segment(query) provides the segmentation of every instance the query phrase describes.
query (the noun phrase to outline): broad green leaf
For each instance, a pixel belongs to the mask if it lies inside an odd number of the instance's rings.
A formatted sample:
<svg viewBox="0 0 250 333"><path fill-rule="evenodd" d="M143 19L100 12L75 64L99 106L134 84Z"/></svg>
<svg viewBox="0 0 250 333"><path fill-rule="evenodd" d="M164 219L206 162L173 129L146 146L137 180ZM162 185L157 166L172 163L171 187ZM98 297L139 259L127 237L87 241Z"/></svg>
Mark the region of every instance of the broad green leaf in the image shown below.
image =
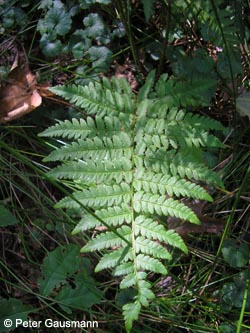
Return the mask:
<svg viewBox="0 0 250 333"><path fill-rule="evenodd" d="M106 5L110 3L112 1L110 0L95 0L95 2Z"/></svg>
<svg viewBox="0 0 250 333"><path fill-rule="evenodd" d="M0 332L7 332L12 331L15 327L16 329L16 320L18 319L24 321L28 319L28 314L34 310L33 306L28 305L24 305L20 300L13 298L12 298L7 299L9 300L5 299L0 300ZM8 328L7 329L4 325L4 320L5 320L8 319L12 321L12 325Z"/></svg>
<svg viewBox="0 0 250 333"><path fill-rule="evenodd" d="M135 289L133 288L128 288L124 290L120 290L116 297L116 305L121 308L123 306L128 303L132 302L136 295L137 294Z"/></svg>
<svg viewBox="0 0 250 333"><path fill-rule="evenodd" d="M247 116L250 120L250 92L245 92L236 99L236 109L240 114L242 117Z"/></svg>
<svg viewBox="0 0 250 333"><path fill-rule="evenodd" d="M126 31L122 22L118 21L117 23L115 22L112 24L117 27L112 31L112 37L114 38L116 37L121 38L125 36L126 35Z"/></svg>
<svg viewBox="0 0 250 333"><path fill-rule="evenodd" d="M229 57L224 53L219 53L217 63L217 69L220 75L223 79L231 79L231 69L232 71L233 77L235 77L243 72L242 64L241 60L241 56L240 52L235 52L235 50L230 49L229 52Z"/></svg>
<svg viewBox="0 0 250 333"><path fill-rule="evenodd" d="M11 225L16 225L14 224L20 223L19 222L11 212L1 204L0 205L0 227L5 227Z"/></svg>
<svg viewBox="0 0 250 333"><path fill-rule="evenodd" d="M82 59L84 55L84 53L88 50L91 45L91 41L90 38L88 38L85 31L81 29L77 29L70 37L70 39L68 45L69 49L73 54L73 56L77 59Z"/></svg>
<svg viewBox="0 0 250 333"><path fill-rule="evenodd" d="M232 310L230 309L236 308L240 309L242 306L243 301L245 293L247 286L248 286L246 302L246 308L249 309L250 307L250 285L246 283L246 280L249 279L249 273L248 269L238 274L234 277L234 281L230 283L226 283L222 288L220 293L222 298L222 306L225 306L227 310Z"/></svg>
<svg viewBox="0 0 250 333"><path fill-rule="evenodd" d="M161 42L157 41L153 41L147 44L146 44L145 48L147 52L151 57L154 61L158 61L160 59L162 48L163 47Z"/></svg>
<svg viewBox="0 0 250 333"><path fill-rule="evenodd" d="M80 8L85 9L89 8L95 1L96 0L79 0L79 2Z"/></svg>
<svg viewBox="0 0 250 333"><path fill-rule="evenodd" d="M92 62L92 66L95 70L96 71L106 71L109 67L112 61L112 51L110 51L107 47L103 46L91 46L88 51L89 57Z"/></svg>
<svg viewBox="0 0 250 333"><path fill-rule="evenodd" d="M93 4L98 3L106 5L110 3L111 0L79 0L79 4L82 9L87 9Z"/></svg>
<svg viewBox="0 0 250 333"><path fill-rule="evenodd" d="M14 27L14 25L21 26L21 27L27 23L27 16L24 11L20 8L19 8L8 6L4 11L0 6L1 24L1 28L3 27L7 29L10 29ZM0 4L4 5L3 4L3 2L0 2Z"/></svg>
<svg viewBox="0 0 250 333"><path fill-rule="evenodd" d="M82 59L85 51L87 50L86 45L84 42L79 42L75 44L72 48L72 53L74 57L74 58L78 59Z"/></svg>
<svg viewBox="0 0 250 333"><path fill-rule="evenodd" d="M40 42L41 49L45 56L50 57L48 58L54 57L61 53L63 47L61 41L57 39L52 41L47 34L44 34L41 39Z"/></svg>
<svg viewBox="0 0 250 333"><path fill-rule="evenodd" d="M219 329L221 333L235 333L236 331L236 327L229 323L224 323L219 325Z"/></svg>
<svg viewBox="0 0 250 333"><path fill-rule="evenodd" d="M55 31L56 34L62 36L66 35L70 30L71 28L72 21L69 13L65 12L62 8L52 8L50 9L49 9L44 18L45 19L41 19L38 26L38 31L39 29L42 34L42 32L46 32Z"/></svg>
<svg viewBox="0 0 250 333"><path fill-rule="evenodd" d="M40 3L39 7L37 8L42 9L51 8L53 4L53 0L41 0Z"/></svg>
<svg viewBox="0 0 250 333"><path fill-rule="evenodd" d="M144 13L147 23L148 22L153 13L153 4L154 0L142 0Z"/></svg>
<svg viewBox="0 0 250 333"><path fill-rule="evenodd" d="M61 283L65 283L68 275L72 275L78 271L81 267L82 263L82 259L80 256L80 246L72 244L68 244L68 245L64 247L58 246L54 251L50 252L44 260L41 268L44 278L45 279L39 279L40 287L40 291L42 295L48 295L52 292L54 288L58 287Z"/></svg>
<svg viewBox="0 0 250 333"><path fill-rule="evenodd" d="M93 69L91 71L87 65L77 66L75 77L75 83L81 85L81 86L85 86L94 81L99 81L99 77L97 72L96 74Z"/></svg>
<svg viewBox="0 0 250 333"><path fill-rule="evenodd" d="M37 8L42 9L50 9L52 7L58 8L62 8L64 6L61 0L41 0L40 3L39 7Z"/></svg>
<svg viewBox="0 0 250 333"><path fill-rule="evenodd" d="M89 275L84 275L80 273L72 277L71 284L65 285L57 295L55 299L58 301L61 308L68 313L71 313L71 309L85 310L91 307L92 305L100 303L101 298L102 294L96 287L95 282Z"/></svg>
<svg viewBox="0 0 250 333"><path fill-rule="evenodd" d="M97 36L101 36L104 32L105 27L102 19L98 14L94 13L91 13L83 19L83 22L86 28L85 31L87 36L95 39Z"/></svg>
<svg viewBox="0 0 250 333"><path fill-rule="evenodd" d="M245 243L237 244L237 240L229 239L225 241L222 249L222 253L225 261L232 267L238 267L236 268L244 267L248 262L250 258L250 252L249 245Z"/></svg>

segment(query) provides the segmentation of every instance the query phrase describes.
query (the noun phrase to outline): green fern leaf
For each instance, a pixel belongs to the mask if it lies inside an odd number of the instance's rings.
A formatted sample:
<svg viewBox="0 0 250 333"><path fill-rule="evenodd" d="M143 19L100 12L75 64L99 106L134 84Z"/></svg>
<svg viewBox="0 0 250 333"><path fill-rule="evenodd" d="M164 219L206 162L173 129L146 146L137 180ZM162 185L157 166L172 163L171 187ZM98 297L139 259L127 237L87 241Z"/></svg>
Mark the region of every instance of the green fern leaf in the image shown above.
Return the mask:
<svg viewBox="0 0 250 333"><path fill-rule="evenodd" d="M118 229L117 228L117 233L111 232L106 232L99 235L95 237L95 238L88 242L88 244L84 246L81 250L81 252L87 252L105 249L105 248L109 248L113 246L125 246L126 244L124 241L119 235L129 239L129 237L127 237L131 235L131 230L128 226L124 226Z"/></svg>
<svg viewBox="0 0 250 333"><path fill-rule="evenodd" d="M165 248L161 245L153 241L146 239L143 237L137 237L135 248L136 253L142 253L150 255L155 258L158 258L170 260L171 259L171 255L167 250L166 248Z"/></svg>
<svg viewBox="0 0 250 333"><path fill-rule="evenodd" d="M122 280L120 284L120 288L123 289L131 287L136 285L137 281L136 278L141 279L145 279L147 275L145 272L138 272L137 276L135 278L135 275L133 273L126 275L126 277Z"/></svg>
<svg viewBox="0 0 250 333"><path fill-rule="evenodd" d="M125 261L126 263L128 260L132 260L132 251L130 247L126 246L127 247L121 248L110 253L105 254L101 259L97 265L95 269L96 272L98 272L102 270L107 268L111 268L115 267L120 263Z"/></svg>
<svg viewBox="0 0 250 333"><path fill-rule="evenodd" d="M96 210L96 215L100 218L98 219L92 215L86 214L80 221L77 225L72 232L73 235L80 232L84 232L84 231L93 229L102 225L99 219L103 220L107 224L111 226L118 226L124 224L125 222L130 223L131 223L132 219L132 212L128 205L122 204L121 205L121 206L108 207L107 209Z"/></svg>
<svg viewBox="0 0 250 333"><path fill-rule="evenodd" d="M184 179L180 179L176 177L173 177L159 173L156 174L151 172L146 173L142 171L135 174L134 186L138 192L142 190L142 189L146 192L151 192L154 194L159 193L163 195L167 193L170 197L174 195L178 197L181 196L196 198L202 200L213 201L212 197L204 190L201 186L191 182Z"/></svg>
<svg viewBox="0 0 250 333"><path fill-rule="evenodd" d="M178 248L183 251L183 252L188 253L188 250L184 242L178 233L173 230L168 230L167 233L167 243L172 246Z"/></svg>
<svg viewBox="0 0 250 333"><path fill-rule="evenodd" d="M131 157L131 144L130 137L125 133L120 133L120 136L115 135L109 138L105 137L102 138L96 137L92 139L79 140L70 144L65 145L61 148L54 151L43 160L48 161L53 161L81 159L87 160L88 159L97 159L102 160L110 158L111 160L125 156L130 159Z"/></svg>
<svg viewBox="0 0 250 333"><path fill-rule="evenodd" d="M140 216L136 218L135 223L135 235L140 235L144 236L148 239L153 239L157 240L166 244L172 245L174 247L180 248L183 252L187 253L188 251L186 246L184 242L180 236L173 230L168 230L167 232L163 225L152 219L148 218L144 216Z"/></svg>
<svg viewBox="0 0 250 333"><path fill-rule="evenodd" d="M175 106L180 107L188 107L192 106L196 107L201 105L206 106L208 105L208 101L205 97L206 92L211 90L215 90L217 86L217 80L213 79L200 80L196 80L192 83L183 81L178 81L174 78L170 78L166 75L163 75L159 80L156 86L156 92L157 96L161 98L171 107Z"/></svg>
<svg viewBox="0 0 250 333"><path fill-rule="evenodd" d="M64 198L56 204L56 207L61 208L80 208L79 201L82 206L86 206L97 209L102 208L105 206L113 206L119 205L123 203L129 203L131 191L129 186L125 183L121 183L120 185L106 186L108 185L100 185L97 187L90 188L89 190L85 190L79 191L74 193L74 197L76 200L72 198L68 197Z"/></svg>
<svg viewBox="0 0 250 333"><path fill-rule="evenodd" d="M112 269L115 276L121 276L120 288L132 288L137 291L134 299L123 307L126 329L130 332L133 321L137 319L142 306L147 306L154 297L152 287L147 278L147 273L167 274L167 262L171 259L170 248L177 248L187 254L187 247L179 234L168 228L168 217L175 218L197 224L201 223L194 212L186 203L190 197L211 202L212 198L205 188L206 183L221 187L223 183L217 174L204 165L202 157L202 148L220 148L224 146L210 131L225 131L224 127L217 122L179 109L179 105L196 105L205 102L199 97L204 89L196 83L192 86L163 75L155 86L155 72L152 71L137 96L132 92L127 80L105 79L100 83L93 83L83 87L73 85L50 88L54 92L84 110L87 115L85 119L60 122L45 131L40 135L58 139L55 146L62 145L48 155L44 160L60 163L48 173L51 178L69 180L72 189L75 183L73 194L60 200L55 207L73 210L80 218L72 233L91 232L92 238L82 247L81 252L101 251L101 259L94 270ZM211 82L207 82L206 88L211 86ZM92 216L90 209L94 212Z"/></svg>
<svg viewBox="0 0 250 333"><path fill-rule="evenodd" d="M141 311L141 304L138 300L133 303L130 303L123 306L123 314L125 321L125 326L128 333L132 332L131 331L133 322L138 319L140 311Z"/></svg>
<svg viewBox="0 0 250 333"><path fill-rule="evenodd" d="M198 224L201 223L193 211L181 202L173 200L172 198L166 200L165 196L161 196L149 194L143 194L143 192L136 192L134 199L134 211L138 212L142 211L143 213L150 214L155 214L168 216L172 216L194 223Z"/></svg>
<svg viewBox="0 0 250 333"><path fill-rule="evenodd" d="M138 298L143 306L147 306L149 305L149 301L154 299L155 297L155 296L151 289L151 284L147 281L143 279L138 279L138 285L140 292L139 294L138 292Z"/></svg>
<svg viewBox="0 0 250 333"><path fill-rule="evenodd" d="M214 130L226 132L227 131L226 129L219 121L209 118L196 114L188 113L184 113L184 114L181 120L189 124L189 126L194 127L196 128L204 131L209 130Z"/></svg>
<svg viewBox="0 0 250 333"><path fill-rule="evenodd" d="M79 119L72 119L72 121L67 120L63 121L59 121L56 125L50 127L43 132L38 135L40 136L55 137L59 137L71 139L84 138L86 135L86 130L88 134L91 131L87 125L87 122L83 119L77 120ZM91 119L93 118L88 118Z"/></svg>
<svg viewBox="0 0 250 333"><path fill-rule="evenodd" d="M118 184L124 179L128 182L130 182L132 177L131 172L131 161L125 158L121 158L120 160L112 162L108 161L105 164L91 161L87 163L83 161L67 163L52 170L49 174L51 177L59 179L73 179L81 180L87 183L89 182L91 183L96 182L96 184L101 184L104 182L110 182L115 178Z"/></svg>
<svg viewBox="0 0 250 333"><path fill-rule="evenodd" d="M132 260L131 262L127 262L120 264L115 267L114 272L113 271L114 276L124 276L129 274L133 272L134 272L134 268Z"/></svg>
<svg viewBox="0 0 250 333"><path fill-rule="evenodd" d="M147 97L148 99L149 94L152 90L154 84L155 76L155 69L148 74L148 75L145 83L141 89L138 95L138 101L144 101ZM150 1L146 1L148 4L151 0Z"/></svg>
<svg viewBox="0 0 250 333"><path fill-rule="evenodd" d="M49 89L54 93L64 98L79 107L81 107L87 110L88 114L95 114L98 110L102 109L102 114L112 113L116 112L116 108L114 104L114 101L110 100L106 100L104 93L100 85L94 86L92 83L88 86L79 86L73 85L65 87L66 86L56 86Z"/></svg>
<svg viewBox="0 0 250 333"><path fill-rule="evenodd" d="M141 156L135 158L136 163L138 166L145 167L152 170L157 173L161 172L163 174L170 174L174 176L177 176L183 179L185 177L192 180L202 181L223 188L223 183L217 173L214 172L207 167L193 154L193 150L179 151L176 155L174 150L170 150L166 153L160 150L155 153L151 149L147 149L144 153L146 155L144 159L142 164Z"/></svg>

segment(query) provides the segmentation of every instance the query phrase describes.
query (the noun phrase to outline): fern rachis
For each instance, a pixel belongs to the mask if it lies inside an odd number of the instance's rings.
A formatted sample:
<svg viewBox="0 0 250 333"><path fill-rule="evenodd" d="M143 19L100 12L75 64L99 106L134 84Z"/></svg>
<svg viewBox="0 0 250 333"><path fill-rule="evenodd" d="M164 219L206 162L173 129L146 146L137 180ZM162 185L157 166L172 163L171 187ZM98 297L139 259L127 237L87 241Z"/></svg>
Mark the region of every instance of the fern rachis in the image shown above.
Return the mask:
<svg viewBox="0 0 250 333"><path fill-rule="evenodd" d="M222 186L222 182L216 173L203 166L201 155L201 147L219 147L223 146L216 137L208 133L210 129L224 130L218 122L168 106L168 98L159 96L153 87L154 73L152 72L136 97L125 80L107 80L84 87L72 86L60 86L53 88L53 92L84 109L88 116L84 119L60 122L46 130L41 135L51 137L59 137L67 139L67 143L54 151L47 157L45 161L57 161L62 163L50 171L51 177L76 181L76 189L71 197L64 198L56 206L77 209L82 216L73 233L95 229L103 224L107 227L105 231L100 231L83 247L82 252L112 249L103 255L96 267L96 271L112 267L115 276L121 276L120 288L135 288L137 293L132 302L123 306L126 329L129 333L134 320L138 318L142 306L147 306L154 296L150 283L147 278L147 271L167 275L167 261L171 259L169 247L176 247L187 253L186 244L177 233L167 228L167 223L162 223L162 217L176 217L189 222L198 224L199 220L194 212L182 202L182 198L196 198L200 200L212 201L211 197L200 184L207 182L217 186ZM157 87L158 91L164 91L165 80L159 80ZM83 207L93 208L95 215L84 212Z"/></svg>

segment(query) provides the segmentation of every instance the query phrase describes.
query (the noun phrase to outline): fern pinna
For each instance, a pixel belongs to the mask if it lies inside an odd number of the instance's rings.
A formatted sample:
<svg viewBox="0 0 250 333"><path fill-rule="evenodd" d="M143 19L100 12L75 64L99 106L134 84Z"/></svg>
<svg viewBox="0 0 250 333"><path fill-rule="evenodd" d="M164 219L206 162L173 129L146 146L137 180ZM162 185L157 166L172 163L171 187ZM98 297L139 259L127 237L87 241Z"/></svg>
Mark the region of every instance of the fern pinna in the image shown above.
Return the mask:
<svg viewBox="0 0 250 333"><path fill-rule="evenodd" d="M212 201L211 197L200 184L207 182L217 186L223 186L217 174L207 168L202 162L201 147L217 147L223 145L216 137L208 133L209 130L223 130L223 126L216 121L197 115L189 113L172 106L173 99L166 95L166 77L161 78L154 88L154 72L151 72L138 95L134 94L125 79L103 79L101 83L92 83L87 86L57 86L50 90L84 110L87 115L85 119L60 121L40 135L58 138L63 145L50 153L45 161L63 161L60 165L50 171L50 177L76 181L76 189L71 197L65 197L56 206L64 208L73 208L81 212L82 217L72 234L95 229L94 237L82 248L82 252L108 250L101 258L96 267L96 272L111 267L115 276L121 276L120 288L134 288L137 292L132 302L123 306L126 330L130 332L133 321L137 319L142 306L147 306L154 297L150 282L147 278L148 271L167 275L167 263L171 258L170 247L176 247L187 253L187 248L181 237L173 230L168 230L166 217L176 217L189 222L198 224L199 220L194 212L184 204L182 198L196 198L203 200Z"/></svg>

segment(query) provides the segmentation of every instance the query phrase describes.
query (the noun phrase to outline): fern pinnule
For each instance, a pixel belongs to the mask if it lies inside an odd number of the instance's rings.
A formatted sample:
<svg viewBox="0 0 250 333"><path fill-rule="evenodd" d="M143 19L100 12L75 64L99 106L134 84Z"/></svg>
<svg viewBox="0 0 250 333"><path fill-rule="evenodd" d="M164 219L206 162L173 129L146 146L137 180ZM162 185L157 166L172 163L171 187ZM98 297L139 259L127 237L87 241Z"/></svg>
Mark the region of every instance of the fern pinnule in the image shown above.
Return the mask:
<svg viewBox="0 0 250 333"><path fill-rule="evenodd" d="M119 185L107 186L109 185L100 185L97 187L91 187L88 189L83 189L82 191L78 191L74 192L73 196L77 201L70 197L66 197L60 200L56 205L56 207L61 208L81 208L78 202L79 202L84 206L92 208L97 209L105 207L121 205L122 203L129 204L131 197L130 199L131 192L130 187L124 182Z"/></svg>
<svg viewBox="0 0 250 333"><path fill-rule="evenodd" d="M160 172L156 174L152 172L145 172L141 171L135 173L134 186L137 191L141 191L142 189L146 192L150 192L154 194L158 193L162 195L166 194L171 197L174 196L179 197L181 196L186 197L190 197L202 200L213 201L212 197L208 194L206 190L201 186L185 179L176 177L161 173Z"/></svg>
<svg viewBox="0 0 250 333"><path fill-rule="evenodd" d="M119 246L123 247L127 245L124 241L124 240L119 237L118 234L121 235L130 242L131 229L127 226L125 225L117 229L117 234L113 232L108 231L97 235L97 236L88 242L81 250L81 252L87 252L99 250L107 249L113 246L115 247Z"/></svg>
<svg viewBox="0 0 250 333"><path fill-rule="evenodd" d="M131 247L125 246L127 247L120 248L112 251L112 252L104 254L98 263L95 269L96 272L98 272L104 269L117 267L121 261L126 262L127 262L133 258Z"/></svg>
<svg viewBox="0 0 250 333"><path fill-rule="evenodd" d="M96 214L100 219L113 226L118 226L124 224L125 222L130 223L131 223L132 219L132 211L129 206L125 204L120 204L122 205L118 206L109 207L105 209L96 210ZM97 219L96 220L95 216L86 214L83 217L79 222L72 232L72 234L75 234L79 232L93 229L98 227L101 226L101 222Z"/></svg>

